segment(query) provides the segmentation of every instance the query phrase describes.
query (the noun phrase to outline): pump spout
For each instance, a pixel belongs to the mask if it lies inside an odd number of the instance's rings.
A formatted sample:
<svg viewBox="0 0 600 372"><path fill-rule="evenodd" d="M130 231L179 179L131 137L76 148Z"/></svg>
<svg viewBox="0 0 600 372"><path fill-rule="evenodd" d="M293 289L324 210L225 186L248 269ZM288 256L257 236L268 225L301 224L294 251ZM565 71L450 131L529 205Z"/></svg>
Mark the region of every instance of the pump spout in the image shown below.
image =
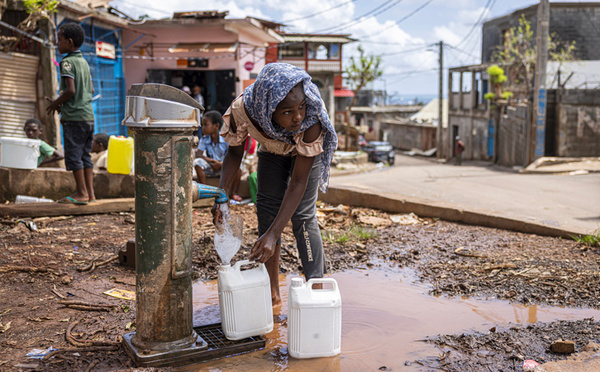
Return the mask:
<svg viewBox="0 0 600 372"><path fill-rule="evenodd" d="M215 198L215 202L219 204L226 203L230 200L229 199L225 191L220 188L198 183L193 181L192 184L193 188L192 197L193 202L197 201L198 199Z"/></svg>

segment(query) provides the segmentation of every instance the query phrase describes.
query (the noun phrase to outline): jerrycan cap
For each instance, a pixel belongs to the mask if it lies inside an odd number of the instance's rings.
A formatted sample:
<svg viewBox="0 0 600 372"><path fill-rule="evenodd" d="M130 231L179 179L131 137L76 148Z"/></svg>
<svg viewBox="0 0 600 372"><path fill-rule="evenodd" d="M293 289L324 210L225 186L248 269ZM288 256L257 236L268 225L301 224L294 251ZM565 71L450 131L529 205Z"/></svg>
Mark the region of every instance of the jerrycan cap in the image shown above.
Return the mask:
<svg viewBox="0 0 600 372"><path fill-rule="evenodd" d="M292 278L291 283L291 287L300 287L304 284L304 280L301 278Z"/></svg>
<svg viewBox="0 0 600 372"><path fill-rule="evenodd" d="M219 266L219 271L230 271L232 268L230 264L223 264Z"/></svg>

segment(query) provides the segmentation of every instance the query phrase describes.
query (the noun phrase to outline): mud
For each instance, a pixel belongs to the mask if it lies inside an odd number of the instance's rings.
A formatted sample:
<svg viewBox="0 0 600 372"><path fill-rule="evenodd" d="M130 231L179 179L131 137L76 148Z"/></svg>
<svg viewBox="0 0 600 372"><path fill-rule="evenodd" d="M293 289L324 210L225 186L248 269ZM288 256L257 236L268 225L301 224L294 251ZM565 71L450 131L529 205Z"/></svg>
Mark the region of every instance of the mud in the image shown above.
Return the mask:
<svg viewBox="0 0 600 372"><path fill-rule="evenodd" d="M0 298L0 371L13 371L27 369L55 371L84 370L91 366L98 371L130 370L133 366L118 344L122 335L135 327L135 302L106 296L103 292L112 288L135 290L135 273L111 260L134 234L134 214L123 213L102 215L34 219L35 229L30 221L2 220L0 227ZM412 216L398 218L378 211L340 206L320 206L319 215L330 273L356 268L390 265L398 269L408 267L415 270L419 281L431 285L430 295L506 299L517 303L597 308L600 288L600 251L598 247L583 246L573 241L458 224ZM600 342L600 328L596 320L534 324L497 330L485 334L469 333L458 335L424 335L426 341L439 346L442 353L429 359L406 362L427 369L457 370L522 370L522 357L543 362L567 357L548 352L549 343L558 337L573 338L578 349L590 342ZM215 279L220 262L213 246L214 229L208 207L193 210L193 261L195 279ZM232 261L247 257L257 236L254 208L246 206L232 206L233 212L245 218L244 244ZM281 272L287 273L301 270L290 226L282 236ZM79 349L77 354L62 352L44 361L26 358L25 354L35 348L44 349L50 347ZM77 301L88 305L87 310L65 306L65 301ZM100 305L109 305L109 311L92 311Z"/></svg>

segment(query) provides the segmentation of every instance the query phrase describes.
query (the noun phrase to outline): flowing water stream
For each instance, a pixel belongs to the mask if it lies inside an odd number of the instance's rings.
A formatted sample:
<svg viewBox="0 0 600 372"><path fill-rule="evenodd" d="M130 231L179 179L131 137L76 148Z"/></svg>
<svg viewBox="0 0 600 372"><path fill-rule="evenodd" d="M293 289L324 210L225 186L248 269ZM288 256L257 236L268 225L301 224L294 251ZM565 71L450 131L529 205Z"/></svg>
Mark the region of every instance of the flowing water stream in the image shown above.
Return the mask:
<svg viewBox="0 0 600 372"><path fill-rule="evenodd" d="M405 362L440 354L438 349L427 343L420 341L429 336L475 331L485 332L494 326L563 320L574 320L592 317L600 319L600 310L512 304L505 301L434 297L427 294L428 285L414 284L415 276L411 271L394 269L370 269L348 271L331 275L339 283L342 299L342 353L336 357L298 360L287 356L287 328L282 320L286 319L288 288L293 275L280 277L283 304L273 308L276 321L273 332L266 335L267 344L264 350L176 369L180 371L335 371L375 371L385 366L388 370L416 371L421 367L415 364L409 367L405 366ZM217 281L196 282L193 289L194 305L194 324L199 325L220 322Z"/></svg>

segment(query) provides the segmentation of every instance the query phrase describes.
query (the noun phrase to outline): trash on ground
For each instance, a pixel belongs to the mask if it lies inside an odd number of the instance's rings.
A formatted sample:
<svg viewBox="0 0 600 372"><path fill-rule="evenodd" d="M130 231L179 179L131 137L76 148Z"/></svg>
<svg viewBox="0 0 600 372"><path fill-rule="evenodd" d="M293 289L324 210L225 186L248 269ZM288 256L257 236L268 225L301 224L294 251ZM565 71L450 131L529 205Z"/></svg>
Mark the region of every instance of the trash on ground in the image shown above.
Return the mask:
<svg viewBox="0 0 600 372"><path fill-rule="evenodd" d="M58 350L57 348L49 347L46 349L33 349L25 355L27 357L33 359L41 359L48 354L56 350Z"/></svg>
<svg viewBox="0 0 600 372"><path fill-rule="evenodd" d="M112 297L129 300L135 300L135 292L121 289L114 288L107 291L103 292L105 294Z"/></svg>
<svg viewBox="0 0 600 372"><path fill-rule="evenodd" d="M394 223L402 225L413 225L421 223L420 219L417 215L413 213L408 213L410 214L394 215L390 216L390 218Z"/></svg>
<svg viewBox="0 0 600 372"><path fill-rule="evenodd" d="M539 363L533 360L528 359L523 362L523 371L533 371L536 367L540 365Z"/></svg>

